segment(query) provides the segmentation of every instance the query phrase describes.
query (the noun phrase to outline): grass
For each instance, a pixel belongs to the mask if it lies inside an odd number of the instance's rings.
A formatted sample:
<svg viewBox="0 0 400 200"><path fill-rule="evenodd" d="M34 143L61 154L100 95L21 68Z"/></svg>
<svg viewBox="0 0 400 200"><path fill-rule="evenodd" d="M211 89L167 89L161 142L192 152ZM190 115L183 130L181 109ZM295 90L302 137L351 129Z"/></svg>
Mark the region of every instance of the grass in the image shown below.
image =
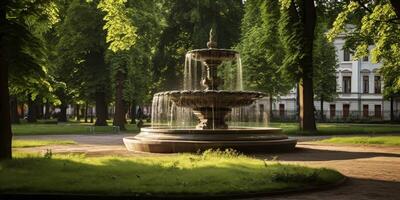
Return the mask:
<svg viewBox="0 0 400 200"><path fill-rule="evenodd" d="M115 131L112 126L96 126L96 127L91 124L87 123L82 123L71 122L67 123L58 124L36 123L30 123L12 124L12 130L15 135L45 135L68 134L94 134L90 131L90 127L94 127L95 133L114 133ZM126 126L127 130L123 132L135 133L139 131L136 125L127 124Z"/></svg>
<svg viewBox="0 0 400 200"><path fill-rule="evenodd" d="M359 124L337 123L317 123L318 132L314 133L304 132L298 130L298 123L278 123L274 122L269 124L269 126L274 127L282 128L283 132L288 135L333 135L364 134L371 134L394 133L400 133L400 124ZM13 124L12 128L14 135L45 135L68 134L92 134L89 127L94 127L92 124L86 123L81 123L74 121L62 124L40 123L29 123ZM112 126L112 122L109 120L109 126L100 127L96 126L95 129L95 133L114 133L115 131ZM127 130L123 132L133 133L137 133L139 130L136 125L126 124Z"/></svg>
<svg viewBox="0 0 400 200"><path fill-rule="evenodd" d="M324 143L344 144L351 144L370 145L375 145L394 146L400 146L400 136L377 136L375 137L334 137L332 138L319 141L319 142Z"/></svg>
<svg viewBox="0 0 400 200"><path fill-rule="evenodd" d="M232 151L207 151L202 154L187 154L153 157L86 157L82 155L61 155L43 156L30 154L14 153L15 159L0 162L0 193L63 193L86 194L113 195L183 195L187 194L198 195L233 194L252 192L266 192L293 189L302 189L334 183L344 178L338 171L322 168L310 168L296 165L282 164L272 161L264 161L237 154Z"/></svg>
<svg viewBox="0 0 400 200"><path fill-rule="evenodd" d="M284 133L290 135L337 135L344 134L342 135L351 134L371 134L394 133L400 133L400 125L396 124L359 124L337 123L318 123L317 126L318 131L316 133L312 133L299 131L298 127L298 123L270 123L270 126L275 127L282 128Z"/></svg>
<svg viewBox="0 0 400 200"><path fill-rule="evenodd" d="M15 148L22 148L33 147L37 147L51 145L68 145L75 144L77 143L71 140L15 140L15 138L12 142L12 147Z"/></svg>

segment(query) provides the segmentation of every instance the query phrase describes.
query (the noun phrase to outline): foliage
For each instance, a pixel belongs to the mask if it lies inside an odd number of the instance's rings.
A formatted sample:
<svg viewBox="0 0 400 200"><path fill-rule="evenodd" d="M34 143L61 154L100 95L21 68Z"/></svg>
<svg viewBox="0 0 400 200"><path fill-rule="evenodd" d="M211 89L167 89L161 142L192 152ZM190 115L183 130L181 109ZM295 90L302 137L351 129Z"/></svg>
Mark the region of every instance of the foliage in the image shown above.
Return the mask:
<svg viewBox="0 0 400 200"><path fill-rule="evenodd" d="M106 33L103 29L103 14L97 8L96 2L91 1L87 2L78 0L73 0L68 6L64 18L58 28L59 39L57 43L57 69L56 71L57 79L66 83L67 87L70 91L65 93L75 94L72 96L94 100L95 92L109 92L110 86L110 69L105 63L106 42L105 38Z"/></svg>
<svg viewBox="0 0 400 200"><path fill-rule="evenodd" d="M332 43L328 41L325 34L327 30L325 23L320 22L317 27L316 32L316 36L314 44L313 54L314 74L314 92L316 99L323 101L333 101L337 94L336 89L337 84L336 81L336 69L338 65L335 48Z"/></svg>
<svg viewBox="0 0 400 200"><path fill-rule="evenodd" d="M183 70L184 56L187 50L205 47L208 38L209 32L212 27L216 32L216 38L219 48L229 48L239 41L240 33L240 22L242 15L242 1L232 0L223 1L183 0L177 1L165 1L163 5L164 10L162 10L165 20L161 22L165 25L157 45L156 53L153 59L153 77L154 79L153 92L160 91L167 89L175 89L179 88Z"/></svg>
<svg viewBox="0 0 400 200"><path fill-rule="evenodd" d="M383 63L383 67L381 69L385 84L385 96L389 96L393 94L398 94L400 90L400 29L399 25L400 21L400 16L396 15L392 2L388 0L383 0L381 1L375 1L366 3L365 1L353 1L345 7L343 9L336 19L332 28L329 33L329 38L332 40L341 33L346 34L346 46L354 50L355 52L354 57L359 58L366 56L370 53L372 62L379 62ZM354 25L354 28L346 29L346 25L350 23ZM370 45L375 45L371 50ZM352 14L357 12L359 16ZM358 17L361 20L353 20Z"/></svg>
<svg viewBox="0 0 400 200"><path fill-rule="evenodd" d="M284 49L285 55L282 66L285 71L284 73L289 76L290 79L298 81L300 77L301 70L300 61L304 55L302 43L304 44L303 38L301 36L302 26L299 20L295 5L289 0L284 1L280 1L281 5L281 16L279 22L279 28L281 39Z"/></svg>
<svg viewBox="0 0 400 200"><path fill-rule="evenodd" d="M44 35L48 32L53 25L58 22L58 9L53 1L40 0L28 1L23 0L21 1L11 1L8 5L6 26L0 29L4 32L4 36L1 42L2 46L6 47L4 54L8 62L9 72L10 94L15 96L24 97L29 94L34 100L38 95L47 99L51 99L55 100L52 94L53 89L52 84L52 77L48 72L50 63L47 56L47 51L44 39Z"/></svg>
<svg viewBox="0 0 400 200"><path fill-rule="evenodd" d="M82 155L61 155L53 154L50 160L42 156L17 153L15 159L8 161L0 162L0 191L15 192L44 193L61 193L113 195L152 196L181 195L201 195L236 194L258 192L268 192L295 189L305 189L338 182L343 179L343 175L336 171L322 168L311 168L293 165L276 163L276 161L264 161L240 155L207 152L205 156L201 155L184 154L172 156L130 157L86 157ZM46 177L41 172L46 171ZM25 181L28 176L30 181Z"/></svg>
<svg viewBox="0 0 400 200"><path fill-rule="evenodd" d="M278 35L279 29L277 22L280 17L278 0L270 1L251 0L245 2L245 12L242 24L242 37L239 46L243 63L246 81L245 85L251 89L259 90L273 96L280 94L286 94L293 85L294 83L287 80L287 77L283 75L281 68L284 55L284 50L281 43L279 33Z"/></svg>
<svg viewBox="0 0 400 200"><path fill-rule="evenodd" d="M133 24L129 16L131 10L125 6L126 0L101 0L97 7L108 14L103 17L106 22L103 29L107 30L107 34L106 41L110 43L109 49L115 52L124 50L128 50L135 44L137 36L136 32L136 28Z"/></svg>

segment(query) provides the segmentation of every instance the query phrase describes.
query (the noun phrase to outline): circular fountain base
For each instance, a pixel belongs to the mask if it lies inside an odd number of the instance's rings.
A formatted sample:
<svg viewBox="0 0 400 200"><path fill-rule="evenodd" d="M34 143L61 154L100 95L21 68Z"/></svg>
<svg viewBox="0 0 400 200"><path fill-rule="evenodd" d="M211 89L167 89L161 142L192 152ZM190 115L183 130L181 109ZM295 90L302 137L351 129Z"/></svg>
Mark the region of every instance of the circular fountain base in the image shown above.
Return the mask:
<svg viewBox="0 0 400 200"><path fill-rule="evenodd" d="M134 137L127 137L123 139L125 145L129 151L133 151L157 153L166 153L193 152L204 151L208 149L226 149L231 148L243 152L256 152L289 151L294 149L297 142L295 139L290 139L281 133L281 129L275 128L243 128L221 129L209 130L187 129L148 128L142 128L142 132Z"/></svg>

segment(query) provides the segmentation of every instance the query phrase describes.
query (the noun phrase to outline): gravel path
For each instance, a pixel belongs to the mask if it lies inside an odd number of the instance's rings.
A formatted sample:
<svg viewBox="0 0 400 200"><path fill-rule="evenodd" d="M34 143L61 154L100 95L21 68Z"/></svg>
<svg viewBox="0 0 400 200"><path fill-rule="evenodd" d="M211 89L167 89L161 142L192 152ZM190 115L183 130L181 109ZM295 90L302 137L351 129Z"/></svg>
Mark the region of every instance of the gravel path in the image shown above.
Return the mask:
<svg viewBox="0 0 400 200"><path fill-rule="evenodd" d="M324 167L336 169L350 178L344 185L330 190L282 195L272 196L261 198L252 198L255 199L264 199L275 200L288 199L292 200L296 199L311 200L323 199L336 200L361 200L365 199L394 200L400 200L400 147L355 146L333 145L319 144L311 141L326 138L326 136L318 136L316 137L298 137L299 141L296 151L289 153L259 154L251 155L261 159L276 159L283 163L292 163L314 167ZM128 152L123 145L122 138L133 135L121 134L100 134L98 135L58 135L24 136L16 136L15 139L46 139L73 140L77 142L77 145L28 148L19 149L19 151L45 151L49 148L56 153L82 152L90 156L111 155L134 156L151 156L155 154L141 154Z"/></svg>

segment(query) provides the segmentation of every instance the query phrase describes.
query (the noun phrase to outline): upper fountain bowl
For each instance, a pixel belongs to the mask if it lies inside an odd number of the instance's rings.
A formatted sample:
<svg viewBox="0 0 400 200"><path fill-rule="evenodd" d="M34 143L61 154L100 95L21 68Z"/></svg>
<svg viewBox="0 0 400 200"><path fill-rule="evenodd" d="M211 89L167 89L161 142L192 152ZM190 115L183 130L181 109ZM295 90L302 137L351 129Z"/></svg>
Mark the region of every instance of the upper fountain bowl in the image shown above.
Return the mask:
<svg viewBox="0 0 400 200"><path fill-rule="evenodd" d="M178 106L182 107L199 108L209 107L220 108L228 108L244 106L250 105L256 100L263 97L265 94L261 92L249 91L237 91L215 90L205 90L207 91L199 90L185 90L181 91L171 91L161 92L154 95L163 95L170 96L172 101Z"/></svg>
<svg viewBox="0 0 400 200"><path fill-rule="evenodd" d="M188 53L193 60L209 63L213 61L220 61L218 62L234 60L239 53L239 52L233 50L227 49L223 49L210 48L206 49L197 49L189 51Z"/></svg>

